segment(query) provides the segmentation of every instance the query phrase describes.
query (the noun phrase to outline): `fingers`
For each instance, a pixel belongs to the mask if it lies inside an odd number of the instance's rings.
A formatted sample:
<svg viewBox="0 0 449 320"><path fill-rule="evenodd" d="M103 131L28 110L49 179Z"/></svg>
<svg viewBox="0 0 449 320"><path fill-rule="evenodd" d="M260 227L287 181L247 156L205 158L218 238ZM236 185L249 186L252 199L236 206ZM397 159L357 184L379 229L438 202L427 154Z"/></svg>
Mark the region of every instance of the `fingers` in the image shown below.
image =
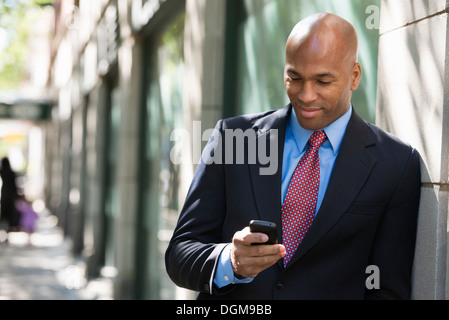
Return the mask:
<svg viewBox="0 0 449 320"><path fill-rule="evenodd" d="M233 242L243 245L251 245L254 243L263 243L267 241L268 241L268 237L266 234L260 233L251 233L249 227L247 227L241 231L238 232L234 235Z"/></svg>
<svg viewBox="0 0 449 320"><path fill-rule="evenodd" d="M249 278L256 277L259 273L275 264L277 261L285 256L285 247L282 245L275 244L277 245L252 246L244 248L241 246L234 246L231 250L231 263L235 274L238 275Z"/></svg>
<svg viewBox="0 0 449 320"><path fill-rule="evenodd" d="M255 277L262 271L268 268L277 262L277 261L285 256L285 248L282 244L268 245L262 245L254 246L253 243L263 243L268 240L268 236L261 233L251 233L248 227L234 234L233 242L233 246L231 250L231 261L235 274L245 277Z"/></svg>

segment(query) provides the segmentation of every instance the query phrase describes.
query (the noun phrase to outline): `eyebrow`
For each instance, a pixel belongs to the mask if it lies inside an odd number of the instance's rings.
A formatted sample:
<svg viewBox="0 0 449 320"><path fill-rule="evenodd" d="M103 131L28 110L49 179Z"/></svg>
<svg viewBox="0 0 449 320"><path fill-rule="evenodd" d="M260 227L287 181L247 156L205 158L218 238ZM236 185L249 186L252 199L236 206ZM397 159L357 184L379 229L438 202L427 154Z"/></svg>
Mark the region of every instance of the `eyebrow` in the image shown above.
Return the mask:
<svg viewBox="0 0 449 320"><path fill-rule="evenodd" d="M321 73L314 75L314 78L321 78L330 77L335 79L336 77L330 72L324 72L322 73ZM295 69L290 68L288 70L287 68L287 73L293 74L293 75L301 77L301 74L294 70Z"/></svg>
<svg viewBox="0 0 449 320"><path fill-rule="evenodd" d="M315 76L317 77L320 78L328 77L335 78L335 77L332 73L328 72L324 72L326 73L322 73Z"/></svg>

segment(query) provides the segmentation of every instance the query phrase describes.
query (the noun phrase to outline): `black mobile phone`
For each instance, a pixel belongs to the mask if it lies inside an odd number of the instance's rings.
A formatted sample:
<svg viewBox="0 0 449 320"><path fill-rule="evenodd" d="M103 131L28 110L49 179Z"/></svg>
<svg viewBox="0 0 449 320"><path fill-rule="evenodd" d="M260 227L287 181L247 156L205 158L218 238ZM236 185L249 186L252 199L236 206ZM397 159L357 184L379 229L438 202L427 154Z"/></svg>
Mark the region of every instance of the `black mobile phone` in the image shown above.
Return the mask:
<svg viewBox="0 0 449 320"><path fill-rule="evenodd" d="M263 243L253 243L253 245L268 244L266 245L276 244L277 242L277 226L275 223L266 221L258 220L251 220L249 225L251 233L263 233L267 235L268 235L269 239L267 242Z"/></svg>

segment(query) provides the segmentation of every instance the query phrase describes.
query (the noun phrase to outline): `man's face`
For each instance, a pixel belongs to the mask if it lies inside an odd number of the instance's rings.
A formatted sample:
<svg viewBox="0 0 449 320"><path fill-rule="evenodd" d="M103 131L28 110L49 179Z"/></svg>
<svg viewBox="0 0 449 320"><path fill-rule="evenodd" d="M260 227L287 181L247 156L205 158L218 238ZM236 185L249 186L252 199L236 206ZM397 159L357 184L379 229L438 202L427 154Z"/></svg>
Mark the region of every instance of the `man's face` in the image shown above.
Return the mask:
<svg viewBox="0 0 449 320"><path fill-rule="evenodd" d="M284 82L287 94L294 109L299 123L304 128L310 130L319 130L334 122L348 110L350 104L352 93L358 86L361 74L361 69L359 64L346 58L346 54L331 41L323 44L323 39L312 39L299 44L287 43L286 64L284 75Z"/></svg>

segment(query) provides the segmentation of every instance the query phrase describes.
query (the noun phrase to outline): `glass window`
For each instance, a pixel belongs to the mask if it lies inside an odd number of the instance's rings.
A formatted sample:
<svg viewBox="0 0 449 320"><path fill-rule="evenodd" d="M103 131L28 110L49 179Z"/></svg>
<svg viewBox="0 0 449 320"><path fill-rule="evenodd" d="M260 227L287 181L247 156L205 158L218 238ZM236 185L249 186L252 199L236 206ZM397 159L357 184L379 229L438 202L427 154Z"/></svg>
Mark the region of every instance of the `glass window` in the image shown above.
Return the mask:
<svg viewBox="0 0 449 320"><path fill-rule="evenodd" d="M120 91L117 86L107 93L110 94L109 100L110 108L107 113L108 118L107 131L107 146L105 158L104 178L105 188L105 198L103 224L103 237L102 242L104 253L103 257L105 266L115 266L115 246L114 223L117 213L120 209L120 198L119 187L117 179L117 172L119 153L119 136L121 125Z"/></svg>
<svg viewBox="0 0 449 320"><path fill-rule="evenodd" d="M372 24L367 24L372 13L367 9L373 5L380 9L380 0L318 0L314 1L304 0L242 0L239 8L243 16L236 31L237 35L235 89L235 99L231 113L235 115L263 111L282 107L289 102L283 84L283 75L285 60L285 44L289 34L296 23L306 16L318 12L331 12L341 16L353 24L359 34L359 61L364 69L359 89L354 93L353 104L360 115L368 121L375 122L375 117L377 82L377 64L379 31L376 25L373 29Z"/></svg>
<svg viewBox="0 0 449 320"><path fill-rule="evenodd" d="M146 257L138 263L144 266L145 285L140 290L144 298L155 299L174 299L176 292L175 286L166 273L164 255L178 218L178 203L179 167L170 161L170 151L175 143L169 139L173 129L183 127L182 101L184 73L184 63L183 50L185 13L181 13L171 20L161 32L151 38L145 53L147 59L146 77L145 130L144 158L142 168L143 175L142 179L143 223L140 227L144 234L143 241L147 244L140 249Z"/></svg>

